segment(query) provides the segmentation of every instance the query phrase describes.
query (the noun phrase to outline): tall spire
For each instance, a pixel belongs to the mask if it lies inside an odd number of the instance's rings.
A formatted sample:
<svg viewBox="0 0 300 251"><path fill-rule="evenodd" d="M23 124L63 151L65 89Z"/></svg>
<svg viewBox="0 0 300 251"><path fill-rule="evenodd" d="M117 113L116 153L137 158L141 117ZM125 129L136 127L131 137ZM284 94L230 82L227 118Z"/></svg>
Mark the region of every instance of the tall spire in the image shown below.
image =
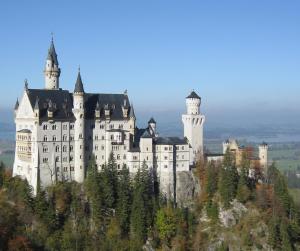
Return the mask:
<svg viewBox="0 0 300 251"><path fill-rule="evenodd" d="M135 118L135 114L133 104L131 104L130 108L129 117L131 118Z"/></svg>
<svg viewBox="0 0 300 251"><path fill-rule="evenodd" d="M54 64L58 66L59 65L58 63L57 56L54 44L53 38L53 34L52 33L51 43L49 48L48 53L47 59L52 61Z"/></svg>
<svg viewBox="0 0 300 251"><path fill-rule="evenodd" d="M19 102L17 97L16 103L14 109L17 110L19 106Z"/></svg>
<svg viewBox="0 0 300 251"><path fill-rule="evenodd" d="M59 84L60 70L56 52L53 39L53 33L52 36L50 46L48 50L48 56L47 54L46 64L44 72L45 78L45 88L48 89L59 89Z"/></svg>
<svg viewBox="0 0 300 251"><path fill-rule="evenodd" d="M74 93L84 93L84 89L81 76L80 72L80 68L79 66L78 73L78 74L75 86Z"/></svg>

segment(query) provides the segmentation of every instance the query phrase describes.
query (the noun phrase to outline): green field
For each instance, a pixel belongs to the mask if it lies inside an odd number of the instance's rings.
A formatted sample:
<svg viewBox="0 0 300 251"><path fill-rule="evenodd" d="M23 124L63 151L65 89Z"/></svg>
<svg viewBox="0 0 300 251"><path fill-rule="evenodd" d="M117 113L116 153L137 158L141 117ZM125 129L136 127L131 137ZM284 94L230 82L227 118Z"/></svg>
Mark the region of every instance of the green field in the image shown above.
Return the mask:
<svg viewBox="0 0 300 251"><path fill-rule="evenodd" d="M274 148L270 147L269 156L268 156L270 161L275 161L275 162L280 170L295 169L299 166L300 166L300 149L296 146L289 146L291 147L286 146L286 149L281 149L278 147ZM282 148L285 147L284 145Z"/></svg>

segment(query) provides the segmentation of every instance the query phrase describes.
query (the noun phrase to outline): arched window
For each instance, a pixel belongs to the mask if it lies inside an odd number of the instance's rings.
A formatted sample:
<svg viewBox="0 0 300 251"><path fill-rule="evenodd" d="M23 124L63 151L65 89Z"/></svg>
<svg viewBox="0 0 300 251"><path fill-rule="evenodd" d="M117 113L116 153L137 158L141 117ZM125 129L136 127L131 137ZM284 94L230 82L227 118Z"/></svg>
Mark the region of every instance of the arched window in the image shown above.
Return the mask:
<svg viewBox="0 0 300 251"><path fill-rule="evenodd" d="M66 152L67 150L67 146L63 146L63 152Z"/></svg>
<svg viewBox="0 0 300 251"><path fill-rule="evenodd" d="M67 135L63 135L63 141L67 141Z"/></svg>
<svg viewBox="0 0 300 251"><path fill-rule="evenodd" d="M54 134L53 139L53 141L56 141L56 136Z"/></svg>
<svg viewBox="0 0 300 251"><path fill-rule="evenodd" d="M58 146L56 146L55 149L56 152L59 152L60 151L60 147Z"/></svg>
<svg viewBox="0 0 300 251"><path fill-rule="evenodd" d="M46 141L48 141L47 136L45 134L43 140Z"/></svg>

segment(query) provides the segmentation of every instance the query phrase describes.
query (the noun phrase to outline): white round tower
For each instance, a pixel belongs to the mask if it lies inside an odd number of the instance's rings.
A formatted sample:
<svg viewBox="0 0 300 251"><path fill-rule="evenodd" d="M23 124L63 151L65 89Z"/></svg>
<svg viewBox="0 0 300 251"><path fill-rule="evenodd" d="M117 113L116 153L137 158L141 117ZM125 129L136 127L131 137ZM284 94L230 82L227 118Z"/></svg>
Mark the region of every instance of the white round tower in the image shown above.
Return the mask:
<svg viewBox="0 0 300 251"><path fill-rule="evenodd" d="M85 175L85 118L84 95L84 90L82 81L81 76L79 71L73 95L73 110L72 110L76 120L75 121L74 129L75 131L74 135L75 145L74 168L74 177L75 181L80 183L84 181Z"/></svg>
<svg viewBox="0 0 300 251"><path fill-rule="evenodd" d="M51 44L49 49L48 51L48 55L46 60L45 71L44 69L45 83L45 88L48 89L59 89L59 84L60 70L54 45L53 38L52 39Z"/></svg>
<svg viewBox="0 0 300 251"><path fill-rule="evenodd" d="M187 114L183 114L182 116L182 120L184 125L184 137L186 137L188 141L192 148L191 156L193 161L195 161L196 157L202 157L203 153L203 127L205 120L205 116L200 113L201 98L195 93L197 92L192 91L188 97L186 97ZM201 156L196 156L199 155Z"/></svg>

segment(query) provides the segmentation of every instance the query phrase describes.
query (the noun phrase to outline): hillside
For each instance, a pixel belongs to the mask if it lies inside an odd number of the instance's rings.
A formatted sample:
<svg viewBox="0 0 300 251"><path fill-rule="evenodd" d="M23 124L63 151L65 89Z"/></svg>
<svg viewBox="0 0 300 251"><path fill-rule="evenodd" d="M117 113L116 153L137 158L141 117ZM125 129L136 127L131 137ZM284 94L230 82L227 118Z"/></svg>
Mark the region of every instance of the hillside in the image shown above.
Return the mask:
<svg viewBox="0 0 300 251"><path fill-rule="evenodd" d="M285 179L273 164L269 169L266 179L262 177L259 169L255 169L251 178L248 177L249 161L245 158L241 167L236 167L230 154L228 152L223 163L215 164L198 163L194 173L201 183L201 193L192 202L188 208L175 208L173 202L158 194L158 185L145 165L137 174L134 179L130 178L128 171L124 168L118 175L113 157L101 173L96 171L93 159L90 163L87 178L83 185L75 183L58 183L44 190L39 187L37 196L33 197L31 189L26 182L10 176L10 172L1 165L0 186L0 250L164 250L300 250L300 210L289 194Z"/></svg>

